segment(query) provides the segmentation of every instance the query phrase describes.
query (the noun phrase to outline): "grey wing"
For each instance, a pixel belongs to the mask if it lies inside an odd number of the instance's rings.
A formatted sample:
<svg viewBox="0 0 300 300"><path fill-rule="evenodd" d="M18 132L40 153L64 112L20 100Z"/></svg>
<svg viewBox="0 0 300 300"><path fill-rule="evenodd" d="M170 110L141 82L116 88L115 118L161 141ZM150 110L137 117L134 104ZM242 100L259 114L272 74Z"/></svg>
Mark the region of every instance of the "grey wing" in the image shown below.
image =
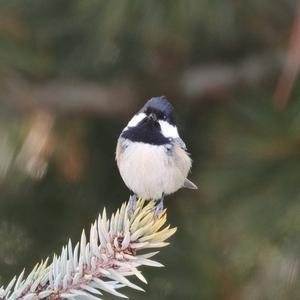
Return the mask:
<svg viewBox="0 0 300 300"><path fill-rule="evenodd" d="M174 138L173 141L173 143L175 143L179 145L180 147L181 148L186 151L187 151L187 149L186 145L183 140L179 137L178 138Z"/></svg>
<svg viewBox="0 0 300 300"><path fill-rule="evenodd" d="M183 150L187 151L187 149L186 145L183 140L179 137L173 139L173 143L179 145ZM191 189L198 189L198 188L193 182L186 178L184 182L184 183L183 187Z"/></svg>
<svg viewBox="0 0 300 300"><path fill-rule="evenodd" d="M177 138L170 138L170 143L169 143L165 145L165 149L166 149L168 154L169 154L173 153L174 149L174 146L178 146L182 149L186 151L187 151L187 148L183 140L179 137Z"/></svg>
<svg viewBox="0 0 300 300"><path fill-rule="evenodd" d="M119 137L116 150L116 158L117 162L118 160L128 146L128 144L124 138L120 137Z"/></svg>

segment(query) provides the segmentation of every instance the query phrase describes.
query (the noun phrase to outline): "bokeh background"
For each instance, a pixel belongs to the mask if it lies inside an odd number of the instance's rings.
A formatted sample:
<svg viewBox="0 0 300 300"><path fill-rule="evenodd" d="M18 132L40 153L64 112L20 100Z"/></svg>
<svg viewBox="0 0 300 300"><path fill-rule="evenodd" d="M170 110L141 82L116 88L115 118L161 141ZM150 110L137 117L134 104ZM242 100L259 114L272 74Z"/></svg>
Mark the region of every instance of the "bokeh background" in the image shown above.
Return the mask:
<svg viewBox="0 0 300 300"><path fill-rule="evenodd" d="M146 100L153 96L166 95L176 107L178 124L194 160L191 179L199 185L199 191L183 190L167 198L169 222L179 228L169 246L160 253L159 260L167 266L163 269L143 269L149 281L145 294L126 290L131 299L197 299L214 300L299 299L300 295L300 84L297 79L300 63L300 6L296 0L191 0L147 1L53 0L49 1L29 0L1 0L0 6L0 285L25 268L29 271L37 261L58 251L69 239L78 240L83 227L87 228L104 206L111 212L130 196L120 177L114 161L114 151L118 135L130 118Z"/></svg>

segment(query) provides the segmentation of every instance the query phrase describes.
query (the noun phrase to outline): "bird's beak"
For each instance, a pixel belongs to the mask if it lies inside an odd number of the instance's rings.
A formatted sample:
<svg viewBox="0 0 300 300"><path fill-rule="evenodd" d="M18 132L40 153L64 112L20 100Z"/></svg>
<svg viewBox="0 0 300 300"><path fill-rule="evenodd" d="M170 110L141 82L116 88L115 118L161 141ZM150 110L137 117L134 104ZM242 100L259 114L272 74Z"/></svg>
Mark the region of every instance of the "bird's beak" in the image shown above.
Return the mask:
<svg viewBox="0 0 300 300"><path fill-rule="evenodd" d="M157 117L155 113L151 113L148 117L149 119L153 121L157 121Z"/></svg>

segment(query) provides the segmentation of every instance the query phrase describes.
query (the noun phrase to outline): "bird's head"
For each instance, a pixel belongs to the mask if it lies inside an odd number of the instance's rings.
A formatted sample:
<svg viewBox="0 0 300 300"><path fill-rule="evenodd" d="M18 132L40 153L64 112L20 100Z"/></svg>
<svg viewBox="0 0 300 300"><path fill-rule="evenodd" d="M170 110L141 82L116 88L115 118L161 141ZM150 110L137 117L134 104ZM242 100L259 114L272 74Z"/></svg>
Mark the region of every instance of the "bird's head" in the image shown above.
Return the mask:
<svg viewBox="0 0 300 300"><path fill-rule="evenodd" d="M174 114L174 109L171 103L163 96L158 97L154 97L147 101L146 103L130 121L122 132L128 132L122 136L128 136L132 139L132 135L139 136L146 136L145 140L147 140L150 135L160 137L160 141L168 141L164 139L173 138L177 138L179 137L175 121Z"/></svg>
<svg viewBox="0 0 300 300"><path fill-rule="evenodd" d="M145 116L149 121L154 122L164 121L167 122L172 125L175 125L174 110L174 109L171 103L163 96L159 96L161 97L154 97L149 100L142 108L139 112L140 113L145 114Z"/></svg>

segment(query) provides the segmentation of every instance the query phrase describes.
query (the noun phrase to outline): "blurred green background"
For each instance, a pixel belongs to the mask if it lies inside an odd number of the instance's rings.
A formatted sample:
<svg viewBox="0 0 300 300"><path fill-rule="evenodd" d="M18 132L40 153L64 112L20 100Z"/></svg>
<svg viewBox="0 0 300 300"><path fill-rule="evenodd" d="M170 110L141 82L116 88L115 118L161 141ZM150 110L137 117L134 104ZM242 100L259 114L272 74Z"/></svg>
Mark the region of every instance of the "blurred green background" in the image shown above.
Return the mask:
<svg viewBox="0 0 300 300"><path fill-rule="evenodd" d="M94 0L8 1L0 0L0 7L0 242L0 286L25 267L28 271L39 260L59 250L69 237L77 241L83 227L87 228L105 205L110 213L128 199L129 194L120 177L114 159L114 150L119 133L131 117L148 98L164 94L174 104L181 133L187 144L194 160L191 178L199 187L198 191L181 190L167 199L169 222L179 228L169 246L159 254L159 260L167 267L163 269L142 269L149 282L144 294L129 290L125 292L133 299L198 299L213 300L300 299L300 289L300 85L296 78L300 62L300 35L299 6L296 0L236 0L98 1Z"/></svg>

